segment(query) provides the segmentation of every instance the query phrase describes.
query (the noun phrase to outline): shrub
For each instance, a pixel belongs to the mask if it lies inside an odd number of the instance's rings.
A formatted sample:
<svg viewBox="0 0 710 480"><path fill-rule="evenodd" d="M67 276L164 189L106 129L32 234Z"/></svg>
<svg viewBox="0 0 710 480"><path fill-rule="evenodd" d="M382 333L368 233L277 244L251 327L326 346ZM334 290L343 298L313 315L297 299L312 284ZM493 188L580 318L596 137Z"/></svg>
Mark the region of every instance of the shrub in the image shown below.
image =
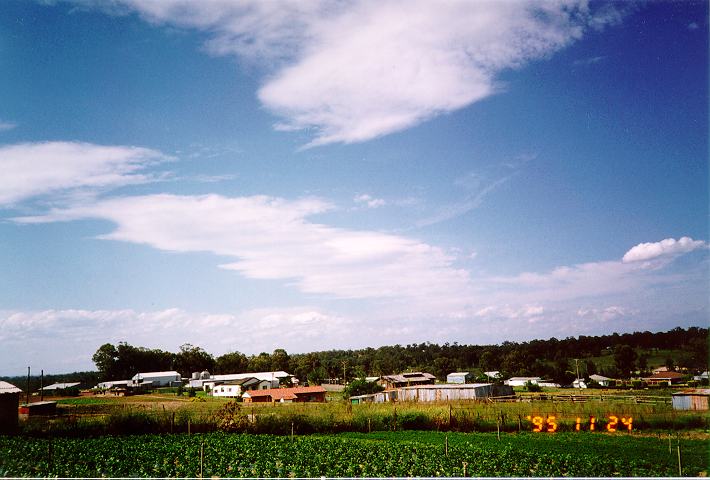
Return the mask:
<svg viewBox="0 0 710 480"><path fill-rule="evenodd" d="M542 391L542 387L540 387L537 383L533 383L529 381L525 383L525 387L526 391L531 392L540 392Z"/></svg>

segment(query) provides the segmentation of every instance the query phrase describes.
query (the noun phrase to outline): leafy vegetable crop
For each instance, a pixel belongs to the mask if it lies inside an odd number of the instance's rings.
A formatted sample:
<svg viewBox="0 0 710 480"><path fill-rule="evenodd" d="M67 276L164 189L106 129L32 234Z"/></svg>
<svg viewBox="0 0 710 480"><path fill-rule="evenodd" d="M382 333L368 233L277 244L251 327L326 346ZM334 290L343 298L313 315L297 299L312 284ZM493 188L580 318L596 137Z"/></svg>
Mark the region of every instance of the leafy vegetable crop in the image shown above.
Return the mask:
<svg viewBox="0 0 710 480"><path fill-rule="evenodd" d="M584 439L578 435L566 434L541 440L532 435L512 435L515 441L498 441L492 434L456 434L446 448L444 434L409 432L404 437L392 432L383 436L283 436L236 434L109 436L83 439L55 438L0 437L0 476L119 477L220 477L424 476L678 476L677 458L668 454L667 443L655 438L627 437L631 442L628 448L623 448L625 438L608 436L608 441L614 443L606 448L583 448ZM706 451L706 441L685 441L687 457L683 475L696 475L707 468L707 458L695 450ZM601 445L605 440L598 435L593 441ZM665 456L659 454L665 448Z"/></svg>

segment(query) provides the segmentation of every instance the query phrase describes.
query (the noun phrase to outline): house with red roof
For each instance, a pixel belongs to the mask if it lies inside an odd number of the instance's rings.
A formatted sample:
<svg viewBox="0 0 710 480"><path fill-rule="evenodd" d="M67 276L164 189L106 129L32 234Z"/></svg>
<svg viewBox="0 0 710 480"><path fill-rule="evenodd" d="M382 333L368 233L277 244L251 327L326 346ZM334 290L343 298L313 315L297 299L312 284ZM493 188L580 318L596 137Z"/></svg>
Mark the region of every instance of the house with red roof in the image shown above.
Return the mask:
<svg viewBox="0 0 710 480"><path fill-rule="evenodd" d="M320 386L310 386L308 387L278 388L274 389L256 390L244 392L241 399L246 403L276 403L311 402L325 402L326 389Z"/></svg>
<svg viewBox="0 0 710 480"><path fill-rule="evenodd" d="M683 379L683 375L677 372L669 371L662 371L653 374L649 377L642 378L646 383L650 385L670 385L674 384L681 383Z"/></svg>

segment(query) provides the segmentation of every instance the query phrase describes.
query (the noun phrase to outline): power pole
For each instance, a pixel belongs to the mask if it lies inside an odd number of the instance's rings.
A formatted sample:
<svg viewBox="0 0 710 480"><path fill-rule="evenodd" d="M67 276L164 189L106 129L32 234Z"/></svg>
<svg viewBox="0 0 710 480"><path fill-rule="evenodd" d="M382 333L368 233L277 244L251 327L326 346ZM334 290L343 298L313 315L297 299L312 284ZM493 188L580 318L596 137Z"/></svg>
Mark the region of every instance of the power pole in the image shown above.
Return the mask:
<svg viewBox="0 0 710 480"><path fill-rule="evenodd" d="M576 370L576 378L580 392L582 388L579 376L578 359L575 358Z"/></svg>

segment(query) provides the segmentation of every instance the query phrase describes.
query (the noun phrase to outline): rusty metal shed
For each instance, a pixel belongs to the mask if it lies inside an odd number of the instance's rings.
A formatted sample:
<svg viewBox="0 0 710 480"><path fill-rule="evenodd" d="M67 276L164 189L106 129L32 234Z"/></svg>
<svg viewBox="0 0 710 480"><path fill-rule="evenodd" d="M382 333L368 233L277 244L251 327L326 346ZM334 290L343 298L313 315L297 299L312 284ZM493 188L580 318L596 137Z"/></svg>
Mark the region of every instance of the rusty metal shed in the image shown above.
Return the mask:
<svg viewBox="0 0 710 480"><path fill-rule="evenodd" d="M709 410L710 389L686 389L672 394L672 404L674 410L698 410L705 411Z"/></svg>

